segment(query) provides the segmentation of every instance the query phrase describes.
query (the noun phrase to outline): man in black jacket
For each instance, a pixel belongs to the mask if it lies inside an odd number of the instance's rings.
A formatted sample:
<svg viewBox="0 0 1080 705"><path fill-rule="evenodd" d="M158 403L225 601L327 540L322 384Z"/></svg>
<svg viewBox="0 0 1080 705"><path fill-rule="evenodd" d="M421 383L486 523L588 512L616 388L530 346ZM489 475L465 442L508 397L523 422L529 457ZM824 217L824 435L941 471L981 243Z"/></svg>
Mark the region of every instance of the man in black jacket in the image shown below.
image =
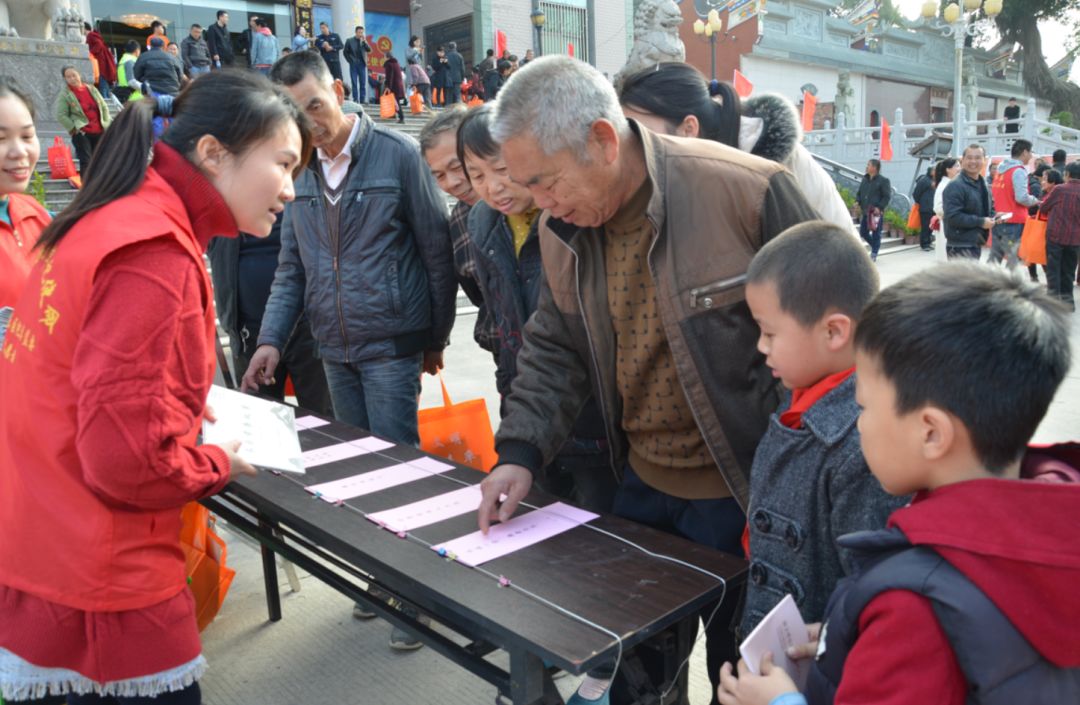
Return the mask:
<svg viewBox="0 0 1080 705"><path fill-rule="evenodd" d="M220 68L232 65L235 57L230 34L227 25L229 18L228 12L224 10L218 10L216 22L209 27L206 32L206 42L210 53L214 68Z"/></svg>
<svg viewBox="0 0 1080 705"><path fill-rule="evenodd" d="M866 171L857 192L857 203L861 211L860 228L860 236L871 245L871 257L875 262L881 243L881 233L885 210L890 202L892 192L891 185L888 179L880 175L881 162L877 159L870 159L867 164Z"/></svg>
<svg viewBox="0 0 1080 705"><path fill-rule="evenodd" d="M917 179L912 196L919 213L921 226L920 239L920 246L923 251L932 251L932 232L930 228L930 221L934 214L934 201L935 189L932 177L933 167L929 167L926 172Z"/></svg>
<svg viewBox="0 0 1080 705"><path fill-rule="evenodd" d="M341 70L339 53L344 48L340 36L336 33L331 32L328 24L323 21L320 25L320 35L314 39L314 47L318 49L326 64L333 78L337 80L343 80L343 75Z"/></svg>
<svg viewBox="0 0 1080 705"><path fill-rule="evenodd" d="M986 159L985 149L980 145L974 144L965 148L961 161L962 173L947 185L943 193L943 207L946 223L946 253L948 258L967 258L979 260L980 250L994 224L993 216L994 210L992 195L983 176Z"/></svg>
<svg viewBox="0 0 1080 705"><path fill-rule="evenodd" d="M357 26L353 37L346 41L344 47L344 56L350 68L350 78L352 94L351 99L356 102L362 104L366 102L366 91L367 55L371 52L371 48L366 40L364 26Z"/></svg>
<svg viewBox="0 0 1080 705"><path fill-rule="evenodd" d="M282 215L279 214L269 236L264 238L241 234L237 237L217 237L211 240L208 250L216 308L221 326L230 337L230 348L238 378L246 371L255 350L280 251ZM272 384L259 386L258 393L284 401L286 377L291 377L299 406L330 417L333 413L324 369L306 316L302 315L283 350Z"/></svg>
<svg viewBox="0 0 1080 705"><path fill-rule="evenodd" d="M322 357L337 419L403 445L419 445L417 410L421 372L438 373L454 320L457 284L447 223L446 205L413 137L376 125L365 114L343 115L344 85L334 80L323 60L307 51L293 53L275 63L269 77L284 88L315 124L315 156L295 183L296 199L285 207L280 256L256 349L242 383L244 391L272 381L283 349L302 311L307 314ZM418 649L421 643L411 634L395 628L389 645L398 650ZM357 618L375 616L358 605Z"/></svg>
<svg viewBox="0 0 1080 705"><path fill-rule="evenodd" d="M193 79L199 75L210 72L211 56L208 45L202 35L203 31L201 26L197 24L192 24L189 35L181 43L181 56L185 72Z"/></svg>
<svg viewBox="0 0 1080 705"><path fill-rule="evenodd" d="M456 42L449 42L446 57L448 64L449 81L450 83L446 103L451 105L461 102L461 86L466 77L466 69L464 60L462 56L457 50L457 46Z"/></svg>
<svg viewBox="0 0 1080 705"><path fill-rule="evenodd" d="M1003 114L1004 120L1009 121L1005 125L1005 133L1018 133L1020 128L1019 119L1021 114L1020 107L1017 102L1015 97L1009 99Z"/></svg>
<svg viewBox="0 0 1080 705"><path fill-rule="evenodd" d="M248 28L241 33L240 43L241 47L240 53L246 58L246 65L250 66L251 58L251 51L254 41L254 36L258 30L258 24L259 16L253 15L249 17Z"/></svg>
<svg viewBox="0 0 1080 705"><path fill-rule="evenodd" d="M134 78L144 86L144 94L148 94L146 89L148 85L153 94L166 94L175 96L180 90L183 79L182 65L179 60L164 51L164 42L159 36L150 38L150 50L140 55L133 67Z"/></svg>
<svg viewBox="0 0 1080 705"><path fill-rule="evenodd" d="M496 99L499 91L511 72L511 65L509 61L505 60L499 60L495 69L490 70L484 75L483 82L485 93L485 101L491 101Z"/></svg>

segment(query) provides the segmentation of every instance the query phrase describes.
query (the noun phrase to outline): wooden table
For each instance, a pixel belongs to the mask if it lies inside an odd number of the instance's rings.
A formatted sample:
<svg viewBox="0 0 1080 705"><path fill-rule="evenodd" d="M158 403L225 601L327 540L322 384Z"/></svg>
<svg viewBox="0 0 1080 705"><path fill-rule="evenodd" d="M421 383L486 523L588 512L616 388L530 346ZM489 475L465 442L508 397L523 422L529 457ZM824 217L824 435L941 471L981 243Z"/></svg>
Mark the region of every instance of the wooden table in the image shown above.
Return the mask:
<svg viewBox="0 0 1080 705"><path fill-rule="evenodd" d="M425 546L378 527L360 514L388 509L460 488L459 480L475 485L484 473L465 467L351 500L340 507L315 498L302 486L335 480L425 456L421 451L401 445L383 451L315 467L303 475L274 474L265 470L231 483L223 493L204 502L211 510L261 543L268 608L271 622L281 618L275 555L279 554L353 600L370 606L379 616L416 634L426 645L489 682L516 705L563 703L549 676L554 667L578 674L615 659L620 649L618 641L515 588L523 588L621 636L624 650L667 629L676 643L668 667L668 683L692 645L699 611L724 595L724 585L704 573L651 555L584 525L483 565L489 572L509 578L510 588L478 571L443 558ZM589 523L654 552L680 560L727 579L729 595L745 576L745 561L711 549L607 514ZM298 432L304 451L368 436L367 432L334 421L328 425ZM426 542L438 543L476 530L475 512L410 532ZM368 593L375 586L420 610L470 642L464 646ZM686 668L665 702L687 703ZM497 649L509 653L508 672L483 657ZM553 499L535 490L525 501L542 507Z"/></svg>

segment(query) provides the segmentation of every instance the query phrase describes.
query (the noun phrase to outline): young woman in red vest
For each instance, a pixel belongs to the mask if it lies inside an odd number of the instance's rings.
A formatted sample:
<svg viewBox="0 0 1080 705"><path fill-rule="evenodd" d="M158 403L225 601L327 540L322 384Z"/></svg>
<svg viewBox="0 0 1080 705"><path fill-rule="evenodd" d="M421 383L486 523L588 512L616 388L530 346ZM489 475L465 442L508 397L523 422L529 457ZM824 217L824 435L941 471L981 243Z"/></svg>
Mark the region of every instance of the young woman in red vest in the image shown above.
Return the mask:
<svg viewBox="0 0 1080 705"><path fill-rule="evenodd" d="M16 304L0 367L0 687L9 701L68 693L68 703L153 703L188 705L201 702L197 681L205 669L178 536L181 506L221 490L235 474L255 473L236 453L237 446L193 445L214 373L214 315L211 285L201 258L211 236L268 235L277 215L294 196L293 176L310 154L310 128L298 108L263 76L244 72L217 72L204 77L171 101L145 100L130 104L106 132L78 197L41 235L38 260ZM158 144L151 141L155 111L172 114L172 123Z"/></svg>
<svg viewBox="0 0 1080 705"><path fill-rule="evenodd" d="M30 98L10 76L0 75L0 309L13 306L35 258L31 253L42 231L51 219L48 213L33 197L25 194L40 153L40 147L34 124L33 104Z"/></svg>

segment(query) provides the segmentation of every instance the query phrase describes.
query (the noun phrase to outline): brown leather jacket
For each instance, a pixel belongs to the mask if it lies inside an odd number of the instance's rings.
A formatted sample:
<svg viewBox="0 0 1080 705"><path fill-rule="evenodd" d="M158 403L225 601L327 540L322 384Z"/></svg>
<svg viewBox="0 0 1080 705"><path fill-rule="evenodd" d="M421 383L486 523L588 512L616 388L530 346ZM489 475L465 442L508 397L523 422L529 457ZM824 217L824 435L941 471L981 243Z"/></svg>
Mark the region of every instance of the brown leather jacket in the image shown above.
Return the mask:
<svg viewBox="0 0 1080 705"><path fill-rule="evenodd" d="M745 276L751 258L764 243L792 225L819 217L783 166L712 141L661 136L630 123L640 137L653 190L646 213L656 232L648 263L656 283L661 317L683 390L720 473L745 511L748 502L750 469L755 449L779 400L778 387L756 346L759 331L744 300ZM549 463L564 441L590 392L599 400L617 473L624 467L629 447L621 425L622 403L616 382L615 341L608 308L602 229L579 228L543 214L540 235L546 285L541 291L538 307L526 327L516 375L496 440L500 464L515 463L535 471Z"/></svg>

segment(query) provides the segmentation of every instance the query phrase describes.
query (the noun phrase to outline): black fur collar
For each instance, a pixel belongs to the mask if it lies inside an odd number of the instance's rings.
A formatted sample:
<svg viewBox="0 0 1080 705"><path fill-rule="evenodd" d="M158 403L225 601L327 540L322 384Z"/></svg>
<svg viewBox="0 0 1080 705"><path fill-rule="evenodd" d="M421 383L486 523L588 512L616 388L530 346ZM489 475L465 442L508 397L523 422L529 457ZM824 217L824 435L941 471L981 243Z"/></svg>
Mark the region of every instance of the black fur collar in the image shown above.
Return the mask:
<svg viewBox="0 0 1080 705"><path fill-rule="evenodd" d="M752 154L777 162L785 162L801 138L800 119L795 107L788 99L776 94L760 94L752 97L742 102L742 114L746 117L755 117L763 120L763 131L752 150Z"/></svg>

